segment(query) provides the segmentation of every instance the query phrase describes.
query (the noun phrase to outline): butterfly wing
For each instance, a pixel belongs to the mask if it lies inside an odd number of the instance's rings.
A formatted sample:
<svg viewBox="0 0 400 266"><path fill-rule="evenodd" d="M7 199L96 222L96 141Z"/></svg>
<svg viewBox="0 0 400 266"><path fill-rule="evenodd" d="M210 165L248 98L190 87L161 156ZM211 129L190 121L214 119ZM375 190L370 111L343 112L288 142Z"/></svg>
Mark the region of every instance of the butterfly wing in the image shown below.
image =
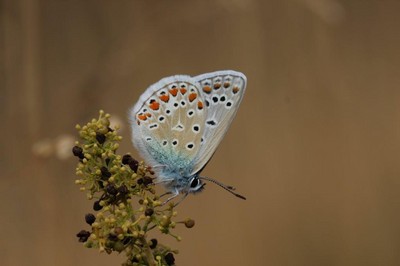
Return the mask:
<svg viewBox="0 0 400 266"><path fill-rule="evenodd" d="M201 139L205 129L205 122L207 115L207 111L200 96L200 85L196 80L188 76L179 75L165 78L154 84L147 89L140 98L136 105L130 110L130 117L132 121L132 138L133 142L140 154L149 165L169 167L171 172L175 171L187 176L192 171L194 159L200 147Z"/></svg>
<svg viewBox="0 0 400 266"><path fill-rule="evenodd" d="M195 166L193 170L192 174L199 172L211 158L228 129L238 109L246 88L246 76L242 73L230 70L220 71L205 74L194 77L195 80L198 81L201 87L200 92L205 103L207 111L207 115L205 121L205 127L202 138L203 138L200 149L194 161Z"/></svg>

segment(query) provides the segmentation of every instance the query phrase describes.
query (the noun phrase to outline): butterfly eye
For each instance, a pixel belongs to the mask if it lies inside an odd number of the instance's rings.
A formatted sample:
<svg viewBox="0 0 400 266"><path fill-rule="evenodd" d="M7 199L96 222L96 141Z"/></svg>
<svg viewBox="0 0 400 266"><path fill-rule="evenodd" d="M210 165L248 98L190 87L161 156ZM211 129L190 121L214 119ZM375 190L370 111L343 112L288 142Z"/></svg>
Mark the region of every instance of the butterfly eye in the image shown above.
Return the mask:
<svg viewBox="0 0 400 266"><path fill-rule="evenodd" d="M193 178L190 184L190 187L193 188L197 187L199 184L199 179L197 178Z"/></svg>

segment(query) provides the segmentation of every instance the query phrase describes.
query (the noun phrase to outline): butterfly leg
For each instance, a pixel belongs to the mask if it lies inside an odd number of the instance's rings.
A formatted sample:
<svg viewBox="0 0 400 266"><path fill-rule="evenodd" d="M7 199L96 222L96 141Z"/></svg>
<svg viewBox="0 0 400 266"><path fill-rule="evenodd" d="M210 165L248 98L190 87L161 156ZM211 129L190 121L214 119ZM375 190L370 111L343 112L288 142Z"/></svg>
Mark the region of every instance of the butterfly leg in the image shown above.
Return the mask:
<svg viewBox="0 0 400 266"><path fill-rule="evenodd" d="M164 193L159 196L159 198L161 198L167 195L171 194L173 193L169 191L169 192Z"/></svg>
<svg viewBox="0 0 400 266"><path fill-rule="evenodd" d="M170 201L175 198L180 194L178 193L167 192L160 196L161 197L168 194L174 194L173 196L169 197L166 201L161 204L164 205ZM177 204L179 204L187 197L189 193L187 193L189 192L185 193L181 199L173 206L175 207L179 205Z"/></svg>
<svg viewBox="0 0 400 266"><path fill-rule="evenodd" d="M166 201L161 204L164 205L179 195L179 191L177 190L173 191L175 192L168 192L163 194L162 196L169 194L171 194L173 195L169 197Z"/></svg>
<svg viewBox="0 0 400 266"><path fill-rule="evenodd" d="M177 204L179 204L187 197L189 193L187 191L182 198L173 206L175 207L179 205Z"/></svg>

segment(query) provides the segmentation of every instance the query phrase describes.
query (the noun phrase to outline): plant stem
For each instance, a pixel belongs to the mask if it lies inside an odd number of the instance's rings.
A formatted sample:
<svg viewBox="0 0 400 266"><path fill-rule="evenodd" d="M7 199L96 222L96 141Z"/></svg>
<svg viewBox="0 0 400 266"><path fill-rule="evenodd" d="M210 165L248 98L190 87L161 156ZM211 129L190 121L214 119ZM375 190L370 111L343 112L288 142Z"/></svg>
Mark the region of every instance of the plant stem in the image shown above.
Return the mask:
<svg viewBox="0 0 400 266"><path fill-rule="evenodd" d="M144 236L140 238L140 240L143 246L143 250L144 250L146 256L146 260L149 266L155 266L157 265L155 261L151 250L147 242L145 237Z"/></svg>

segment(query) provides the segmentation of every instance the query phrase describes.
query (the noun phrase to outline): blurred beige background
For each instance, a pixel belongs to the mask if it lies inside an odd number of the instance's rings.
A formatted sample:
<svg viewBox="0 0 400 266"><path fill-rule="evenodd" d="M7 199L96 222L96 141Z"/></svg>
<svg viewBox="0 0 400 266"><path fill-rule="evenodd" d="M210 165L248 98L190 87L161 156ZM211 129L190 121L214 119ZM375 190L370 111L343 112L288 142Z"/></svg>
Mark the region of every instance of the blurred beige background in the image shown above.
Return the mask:
<svg viewBox="0 0 400 266"><path fill-rule="evenodd" d="M243 202L210 183L202 194L189 197L179 207L179 217L196 219L194 229L178 228L183 241L166 240L180 251L176 265L400 265L400 1L314 0L270 0L124 1L0 0L0 118L2 122L0 169L0 255L1 265L119 265L123 258L83 248L74 235L86 227L83 216L91 210L91 204L74 184L75 158L70 157L70 144L76 136L74 124L86 122L103 109L119 119L124 137L120 153L131 152L137 156L130 142L127 112L147 86L168 75L179 74L195 75L220 69L232 69L244 72L248 78L248 90L234 123L204 174L233 185L249 199Z"/></svg>

